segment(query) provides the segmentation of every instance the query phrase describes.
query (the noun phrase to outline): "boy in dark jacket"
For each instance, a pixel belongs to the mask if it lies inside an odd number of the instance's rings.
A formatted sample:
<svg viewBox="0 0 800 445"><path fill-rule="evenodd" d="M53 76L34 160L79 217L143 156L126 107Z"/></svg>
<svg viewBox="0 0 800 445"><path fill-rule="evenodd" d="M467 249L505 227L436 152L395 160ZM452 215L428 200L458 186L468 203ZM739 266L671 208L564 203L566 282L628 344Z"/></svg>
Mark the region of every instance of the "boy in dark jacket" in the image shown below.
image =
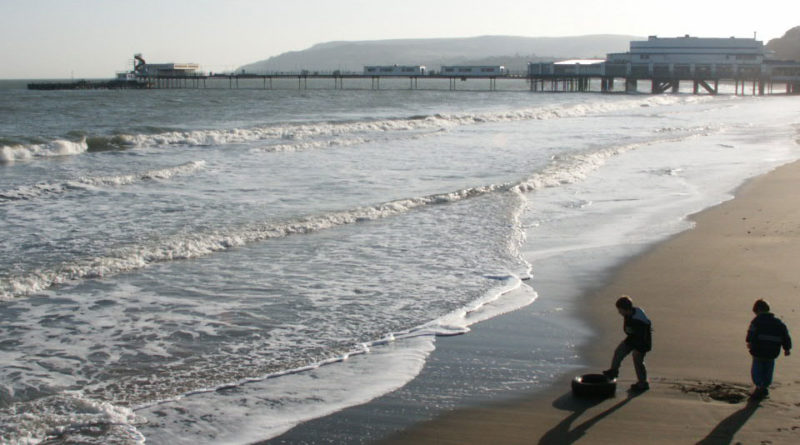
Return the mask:
<svg viewBox="0 0 800 445"><path fill-rule="evenodd" d="M615 305L620 315L624 317L623 327L627 337L617 346L612 359L611 368L602 373L611 380L619 375L619 369L624 358L631 352L638 381L630 387L634 391L645 391L649 389L649 384L647 378L647 371L644 361L645 354L652 349L652 325L642 309L634 306L630 297L623 295L617 300Z"/></svg>
<svg viewBox="0 0 800 445"><path fill-rule="evenodd" d="M756 387L752 395L753 398L765 398L768 394L768 388L772 382L775 360L779 355L782 347L786 356L790 355L792 345L788 330L785 324L771 313L767 301L760 299L754 303L753 312L757 315L750 323L746 339L747 345L752 357L751 377Z"/></svg>

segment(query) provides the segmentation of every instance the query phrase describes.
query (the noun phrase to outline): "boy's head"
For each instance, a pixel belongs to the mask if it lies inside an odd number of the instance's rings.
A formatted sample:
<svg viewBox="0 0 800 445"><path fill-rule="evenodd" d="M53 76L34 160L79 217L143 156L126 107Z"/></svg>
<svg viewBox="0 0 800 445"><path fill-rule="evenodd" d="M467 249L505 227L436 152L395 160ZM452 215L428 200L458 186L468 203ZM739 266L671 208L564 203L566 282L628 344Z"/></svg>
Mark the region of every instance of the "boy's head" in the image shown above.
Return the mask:
<svg viewBox="0 0 800 445"><path fill-rule="evenodd" d="M757 314L762 313L766 313L770 311L770 307L768 303L764 300L763 299L760 299L756 300L753 306L753 312Z"/></svg>
<svg viewBox="0 0 800 445"><path fill-rule="evenodd" d="M616 301L615 305L621 315L628 315L633 312L633 303L631 298L627 295L623 295Z"/></svg>

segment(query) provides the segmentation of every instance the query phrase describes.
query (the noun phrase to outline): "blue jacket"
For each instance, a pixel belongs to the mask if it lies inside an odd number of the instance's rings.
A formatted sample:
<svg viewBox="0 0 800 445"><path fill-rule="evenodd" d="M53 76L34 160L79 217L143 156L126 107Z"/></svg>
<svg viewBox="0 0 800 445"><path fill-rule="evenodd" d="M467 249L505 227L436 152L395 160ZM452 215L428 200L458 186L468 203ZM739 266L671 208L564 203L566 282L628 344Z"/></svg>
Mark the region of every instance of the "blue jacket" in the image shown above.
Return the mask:
<svg viewBox="0 0 800 445"><path fill-rule="evenodd" d="M646 352L652 350L652 326L651 322L641 308L634 307L632 315L624 317L624 330L627 335L625 343L632 348L641 352Z"/></svg>
<svg viewBox="0 0 800 445"><path fill-rule="evenodd" d="M765 359L775 359L779 355L781 348L788 352L792 346L791 339L787 328L785 324L771 313L766 312L757 315L751 322L748 331L746 339L750 352L753 357Z"/></svg>

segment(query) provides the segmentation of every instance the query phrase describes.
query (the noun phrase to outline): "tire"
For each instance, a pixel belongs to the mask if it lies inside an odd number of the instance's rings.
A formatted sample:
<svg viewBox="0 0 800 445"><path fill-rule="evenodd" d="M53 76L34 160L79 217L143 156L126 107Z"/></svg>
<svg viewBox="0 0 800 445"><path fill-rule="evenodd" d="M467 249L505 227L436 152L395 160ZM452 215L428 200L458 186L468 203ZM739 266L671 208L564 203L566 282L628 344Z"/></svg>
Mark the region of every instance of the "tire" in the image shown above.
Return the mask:
<svg viewBox="0 0 800 445"><path fill-rule="evenodd" d="M572 381L572 391L574 396L584 398L606 398L614 396L616 391L616 379L609 379L602 374L587 374L575 377Z"/></svg>

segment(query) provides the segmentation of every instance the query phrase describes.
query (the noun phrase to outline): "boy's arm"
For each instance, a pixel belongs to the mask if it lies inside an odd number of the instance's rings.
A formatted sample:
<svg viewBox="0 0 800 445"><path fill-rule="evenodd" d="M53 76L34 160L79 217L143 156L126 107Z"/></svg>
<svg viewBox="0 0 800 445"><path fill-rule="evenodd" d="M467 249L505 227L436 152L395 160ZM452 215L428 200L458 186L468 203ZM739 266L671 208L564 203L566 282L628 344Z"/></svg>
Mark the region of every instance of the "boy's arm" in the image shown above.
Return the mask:
<svg viewBox="0 0 800 445"><path fill-rule="evenodd" d="M749 325L747 334L746 338L746 342L748 346L749 347L752 342L755 338L756 334L756 326L754 321L751 321L750 325Z"/></svg>
<svg viewBox="0 0 800 445"><path fill-rule="evenodd" d="M783 347L785 356L789 356L792 347L792 343L791 338L789 334L788 329L784 323L783 330L784 328L784 332Z"/></svg>

